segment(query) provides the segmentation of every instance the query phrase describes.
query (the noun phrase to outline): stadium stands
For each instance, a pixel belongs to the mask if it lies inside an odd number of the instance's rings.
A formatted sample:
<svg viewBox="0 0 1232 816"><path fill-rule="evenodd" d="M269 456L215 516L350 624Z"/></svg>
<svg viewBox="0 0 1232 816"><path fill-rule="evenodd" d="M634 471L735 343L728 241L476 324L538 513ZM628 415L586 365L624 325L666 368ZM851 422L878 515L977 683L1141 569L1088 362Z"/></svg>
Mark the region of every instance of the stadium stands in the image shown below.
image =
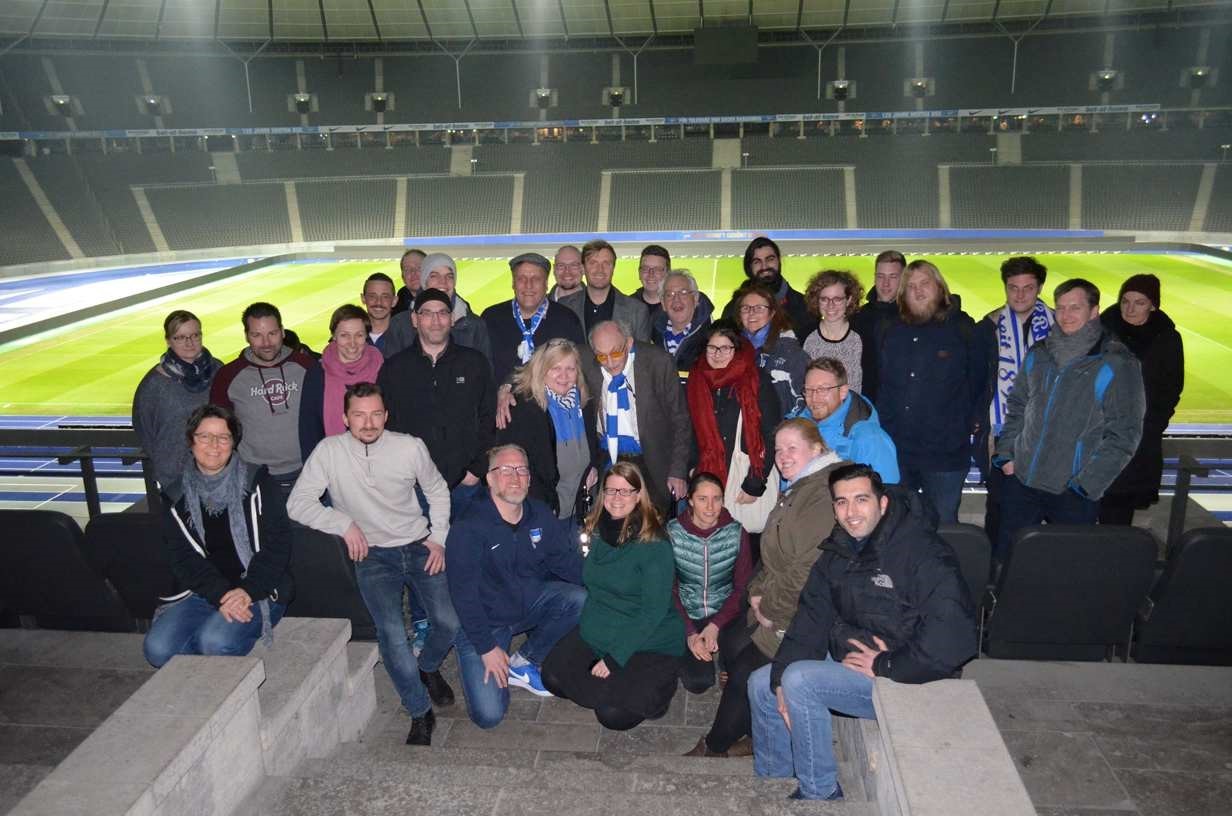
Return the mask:
<svg viewBox="0 0 1232 816"><path fill-rule="evenodd" d="M197 249L218 246L238 246L287 243L292 241L284 185L275 183L252 184L223 186L202 185L146 188L145 192L168 244L173 249Z"/></svg>
<svg viewBox="0 0 1232 816"><path fill-rule="evenodd" d="M1088 130L1068 130L1060 132L1047 130L1032 131L1022 138L1023 160L1028 162L1057 161L1083 162L1088 161L1155 161L1165 158L1180 160L1215 160L1220 156L1219 145L1228 141L1228 133L1217 129L1201 130L1142 130L1126 131L1122 128L1102 129L1094 133Z"/></svg>
<svg viewBox="0 0 1232 816"><path fill-rule="evenodd" d="M936 168L933 164L881 162L861 164L856 171L856 197L859 228L871 229L906 228L913 229L932 229L938 227L938 181Z"/></svg>
<svg viewBox="0 0 1232 816"><path fill-rule="evenodd" d="M843 169L839 167L812 167L792 169L759 169L739 170L732 172L732 227L738 229L840 229L849 227L845 208Z"/></svg>
<svg viewBox="0 0 1232 816"><path fill-rule="evenodd" d="M511 224L514 177L509 175L479 175L468 177L413 178L407 184L407 230L409 235L432 236L509 233Z"/></svg>
<svg viewBox="0 0 1232 816"><path fill-rule="evenodd" d="M610 213L608 228L615 231L669 229L714 229L720 222L720 197L721 175L716 171L661 172L657 171L612 172Z"/></svg>
<svg viewBox="0 0 1232 816"><path fill-rule="evenodd" d="M1232 165L1224 164L1217 168L1210 205L1207 212L1204 229L1213 232L1232 232Z"/></svg>
<svg viewBox="0 0 1232 816"><path fill-rule="evenodd" d="M396 183L393 179L373 180L356 180L341 181L302 181L295 184L304 237L308 241L371 239L388 239L397 237L394 223L395 211Z"/></svg>
<svg viewBox="0 0 1232 816"><path fill-rule="evenodd" d="M31 159L28 164L58 214L86 256L97 257L119 254L121 248L113 236L105 214L86 181L79 164L71 157Z"/></svg>
<svg viewBox="0 0 1232 816"><path fill-rule="evenodd" d="M362 149L266 151L262 150L237 153L235 157L241 177L246 181L377 175L397 175L443 173L448 172L450 155L448 150L438 146L417 148L403 147L391 150L379 149Z"/></svg>
<svg viewBox="0 0 1232 816"><path fill-rule="evenodd" d="M1198 165L1170 165L1090 164L1083 168L1083 225L1088 228L1107 229L1167 231L1188 230L1202 168Z"/></svg>
<svg viewBox="0 0 1232 816"><path fill-rule="evenodd" d="M0 264L20 264L48 260L61 260L69 257L66 251L19 175L13 161L0 160L0 257Z"/></svg>
<svg viewBox="0 0 1232 816"><path fill-rule="evenodd" d="M951 167L950 172L952 223L953 228L986 229L1064 229L1068 227L1069 166L1064 165L997 166L984 165Z"/></svg>

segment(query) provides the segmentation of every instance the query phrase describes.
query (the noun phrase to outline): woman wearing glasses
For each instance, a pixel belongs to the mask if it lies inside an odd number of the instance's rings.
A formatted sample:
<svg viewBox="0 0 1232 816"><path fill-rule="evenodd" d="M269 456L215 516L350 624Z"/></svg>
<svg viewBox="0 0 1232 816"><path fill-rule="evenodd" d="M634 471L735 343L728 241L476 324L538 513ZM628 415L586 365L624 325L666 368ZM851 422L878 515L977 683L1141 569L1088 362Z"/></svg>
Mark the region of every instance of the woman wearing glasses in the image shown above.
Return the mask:
<svg viewBox="0 0 1232 816"><path fill-rule="evenodd" d="M602 501L588 516L584 529L590 549L583 568L583 581L588 593L578 626L560 640L542 664L542 681L550 692L594 711L600 724L614 730L628 730L646 719L656 719L666 714L676 689L679 658L684 654L685 631L673 600L674 562L672 548L636 465L624 461L615 463L603 479Z"/></svg>
<svg viewBox="0 0 1232 816"><path fill-rule="evenodd" d="M164 322L166 349L158 363L146 373L136 389L132 410L133 426L150 461L155 479L163 490L173 486L184 470L190 456L183 443L182 429L189 415L198 407L208 401L210 384L221 365L203 345L201 322L194 313L184 310L175 310L168 315Z"/></svg>
<svg viewBox="0 0 1232 816"><path fill-rule="evenodd" d="M330 319L330 341L322 352L320 365L309 368L304 378L299 419L299 434L302 460L306 461L311 452L324 437L346 432L347 428L344 419L343 398L348 387L360 382L376 382L384 360L382 352L368 340L372 324L368 313L356 305L349 304L336 308Z"/></svg>
<svg viewBox="0 0 1232 816"><path fill-rule="evenodd" d="M863 351L862 339L849 322L863 300L863 287L853 274L847 271L828 270L816 273L808 283L805 298L811 312L820 318L820 325L804 339L803 350L811 361L825 357L839 360L845 366L848 387L859 394L862 390L862 376L861 359Z"/></svg>
<svg viewBox="0 0 1232 816"><path fill-rule="evenodd" d="M181 591L159 608L144 641L145 658L157 669L177 654L210 655L244 655L279 622L293 591L289 570L291 543L290 525L281 491L265 467L248 464L234 452L242 436L241 424L228 409L209 404L198 407L187 420L187 441L191 459L173 488L164 492L163 535L172 572Z"/></svg>
<svg viewBox="0 0 1232 816"><path fill-rule="evenodd" d="M510 421L498 434L498 444L517 444L527 452L531 470L530 495L547 503L561 519L573 518L582 490L589 490L596 482L599 457L595 405L580 374L581 362L577 347L567 339L555 339L536 348L529 362L515 372L513 380L515 402L511 409Z"/></svg>
<svg viewBox="0 0 1232 816"><path fill-rule="evenodd" d="M703 354L691 371L685 389L698 452L698 463L694 471L716 474L726 490L729 467L736 446L749 456L749 469L740 486L740 503L751 503L765 492L767 476L773 464L773 429L781 416L780 404L768 371L757 368L755 352L730 322L719 320L708 329Z"/></svg>
<svg viewBox="0 0 1232 816"><path fill-rule="evenodd" d="M803 406L802 392L805 369L809 361L791 327L790 317L773 292L755 280L748 280L736 292L737 313L743 336L753 346L759 368L767 370L779 399L781 413L771 418L772 425Z"/></svg>

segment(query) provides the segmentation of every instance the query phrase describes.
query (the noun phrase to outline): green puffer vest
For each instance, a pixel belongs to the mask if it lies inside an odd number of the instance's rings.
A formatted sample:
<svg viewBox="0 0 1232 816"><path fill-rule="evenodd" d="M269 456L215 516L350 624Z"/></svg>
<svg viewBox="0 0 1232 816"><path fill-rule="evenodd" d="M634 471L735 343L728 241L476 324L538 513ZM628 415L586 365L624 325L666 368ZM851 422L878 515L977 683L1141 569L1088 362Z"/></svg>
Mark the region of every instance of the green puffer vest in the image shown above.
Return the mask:
<svg viewBox="0 0 1232 816"><path fill-rule="evenodd" d="M735 565L741 544L742 528L738 522L733 521L715 530L707 537L691 533L677 520L673 519L667 526L675 558L679 597L690 619L701 620L717 613L732 591Z"/></svg>

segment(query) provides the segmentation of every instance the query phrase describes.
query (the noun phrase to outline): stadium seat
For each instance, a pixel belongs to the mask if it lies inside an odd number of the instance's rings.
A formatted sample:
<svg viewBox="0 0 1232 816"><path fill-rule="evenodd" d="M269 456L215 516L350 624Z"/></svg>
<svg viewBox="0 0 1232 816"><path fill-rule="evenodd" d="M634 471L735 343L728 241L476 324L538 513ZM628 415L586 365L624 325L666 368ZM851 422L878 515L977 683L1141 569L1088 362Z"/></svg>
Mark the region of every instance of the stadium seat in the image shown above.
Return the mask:
<svg viewBox="0 0 1232 816"><path fill-rule="evenodd" d="M991 546L987 536L982 528L972 524L945 524L938 527L938 532L954 551L977 613L977 620L981 619L980 613L984 606L990 583L991 557Z"/></svg>
<svg viewBox="0 0 1232 816"><path fill-rule="evenodd" d="M352 639L375 640L375 627L359 592L353 563L347 555L345 546L339 537L296 524L294 528L291 571L295 582L295 596L287 610L287 616L333 618L350 618L352 625Z"/></svg>
<svg viewBox="0 0 1232 816"><path fill-rule="evenodd" d="M1126 656L1136 613L1144 603L1153 580L1157 543L1149 530L1117 526L1049 525L1024 528L1017 534L991 597L992 605L988 620L987 656L999 658L1059 660L1105 660L1117 646L1122 657Z"/></svg>
<svg viewBox="0 0 1232 816"><path fill-rule="evenodd" d="M1189 531L1182 537L1163 574L1151 593L1151 602L1144 613L1133 654L1136 662L1219 665L1232 665L1232 597L1226 589L1227 576L1232 575L1232 528L1203 528Z"/></svg>
<svg viewBox="0 0 1232 816"><path fill-rule="evenodd" d="M85 556L81 530L71 517L58 512L38 510L0 510L0 529L6 530L5 542L0 549L0 595L11 610L20 616L32 616L39 627L53 629L123 632L135 631L135 621L125 608L115 590L91 565Z"/></svg>
<svg viewBox="0 0 1232 816"><path fill-rule="evenodd" d="M161 598L175 593L175 580L168 564L162 537L160 516L148 513L111 513L98 515L87 524L84 537L85 552L94 567L116 590L129 612L140 621L151 621Z"/></svg>

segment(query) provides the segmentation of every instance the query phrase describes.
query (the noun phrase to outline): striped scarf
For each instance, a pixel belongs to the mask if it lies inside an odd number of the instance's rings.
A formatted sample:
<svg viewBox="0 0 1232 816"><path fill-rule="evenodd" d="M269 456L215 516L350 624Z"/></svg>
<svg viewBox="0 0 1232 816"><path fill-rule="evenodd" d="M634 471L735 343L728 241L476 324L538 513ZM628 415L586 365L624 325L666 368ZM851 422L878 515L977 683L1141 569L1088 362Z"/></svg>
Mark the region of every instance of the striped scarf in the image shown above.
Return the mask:
<svg viewBox="0 0 1232 816"><path fill-rule="evenodd" d="M605 443L611 463L615 463L622 456L633 456L642 454L641 446L635 434L635 419L630 398L633 393L628 383L626 376L623 372L612 377L611 381L607 388L608 395L604 401L605 413Z"/></svg>

